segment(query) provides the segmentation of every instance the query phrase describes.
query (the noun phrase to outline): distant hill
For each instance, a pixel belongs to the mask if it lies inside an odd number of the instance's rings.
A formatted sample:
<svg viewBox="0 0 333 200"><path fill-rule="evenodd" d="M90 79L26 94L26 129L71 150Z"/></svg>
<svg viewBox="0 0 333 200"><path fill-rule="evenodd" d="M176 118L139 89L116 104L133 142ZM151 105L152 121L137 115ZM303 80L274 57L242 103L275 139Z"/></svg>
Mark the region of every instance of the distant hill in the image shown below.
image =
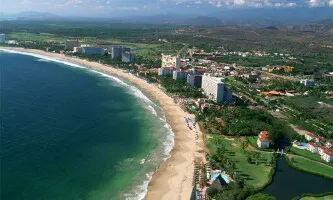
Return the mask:
<svg viewBox="0 0 333 200"><path fill-rule="evenodd" d="M14 19L31 20L36 20L53 19L61 19L61 17L57 15L51 13L43 12L20 12L22 13L12 14L7 14L1 13L0 18L7 19Z"/></svg>
<svg viewBox="0 0 333 200"><path fill-rule="evenodd" d="M291 26L292 25L286 26L282 26L278 28L281 30L289 30L303 32L318 33L322 33L333 34L333 19L324 19L326 20L322 20L306 24Z"/></svg>
<svg viewBox="0 0 333 200"><path fill-rule="evenodd" d="M0 17L4 19L9 18L13 18L28 20L47 20L51 19L60 20L97 21L109 21L121 23L155 24L193 25L194 26L226 26L249 27L265 27L270 30L285 29L304 31L326 31L330 25L332 17L333 8L331 7L307 8L301 7L303 8L274 8L238 9L223 9L223 11L212 13L208 15L183 14L173 13L167 13L154 15L138 16L100 18L84 17L69 17L59 16L51 13L39 12L25 12L12 15L1 14ZM295 26L302 24L305 26ZM288 25L290 27L280 27ZM310 23L315 22L314 25Z"/></svg>
<svg viewBox="0 0 333 200"><path fill-rule="evenodd" d="M333 7L303 8L263 8L240 10L242 9L236 9L228 10L211 14L212 16L231 24L235 24L233 23L244 25L250 24L251 25L270 26L274 26L286 24L294 25L297 24L303 24L321 20L326 19L333 19Z"/></svg>

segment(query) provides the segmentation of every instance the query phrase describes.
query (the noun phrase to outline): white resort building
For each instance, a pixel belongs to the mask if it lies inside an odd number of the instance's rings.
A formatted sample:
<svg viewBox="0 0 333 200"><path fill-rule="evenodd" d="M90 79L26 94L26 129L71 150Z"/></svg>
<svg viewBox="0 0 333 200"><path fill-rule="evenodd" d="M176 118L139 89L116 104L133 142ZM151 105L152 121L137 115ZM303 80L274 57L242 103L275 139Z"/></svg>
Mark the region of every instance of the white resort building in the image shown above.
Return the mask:
<svg viewBox="0 0 333 200"><path fill-rule="evenodd" d="M233 100L232 93L231 89L227 88L224 83L224 79L222 78L215 77L211 74L207 73L205 73L202 78L202 89L205 95L209 97L208 98L213 100L218 103L231 103Z"/></svg>

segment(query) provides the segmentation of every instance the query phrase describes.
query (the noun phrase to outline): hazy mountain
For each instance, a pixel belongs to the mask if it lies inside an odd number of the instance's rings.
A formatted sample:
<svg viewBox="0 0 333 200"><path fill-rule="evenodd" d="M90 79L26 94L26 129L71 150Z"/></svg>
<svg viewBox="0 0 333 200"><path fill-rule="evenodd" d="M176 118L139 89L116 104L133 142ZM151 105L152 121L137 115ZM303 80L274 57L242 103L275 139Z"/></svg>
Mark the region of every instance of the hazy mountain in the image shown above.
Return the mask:
<svg viewBox="0 0 333 200"><path fill-rule="evenodd" d="M211 15L225 21L229 23L246 24L268 26L272 26L284 24L297 24L308 23L324 19L333 18L333 8L325 7L311 8L307 8L301 7L303 8L265 8L249 9L243 10L239 9L227 10L215 13Z"/></svg>
<svg viewBox="0 0 333 200"><path fill-rule="evenodd" d="M15 15L0 15L0 18L16 17L17 19L34 20L52 19L59 20L68 20L91 21L109 21L123 23L136 23L159 24L191 25L204 26L220 26L225 25L232 26L234 25L246 27L270 27L271 30L273 27L285 25L308 24L312 22L327 19L332 19L333 8L326 7L312 8L275 8L239 9L228 9L205 16L190 14L167 13L155 15L119 17L106 18L72 17L67 17L55 15L55 14L39 12L29 12L19 13ZM314 27L311 26L307 27L303 27L304 30L309 29L314 29Z"/></svg>
<svg viewBox="0 0 333 200"><path fill-rule="evenodd" d="M24 19L29 20L36 19L40 20L47 19L60 19L61 17L57 15L51 13L43 12L20 12L22 13L12 14L8 14L2 13L0 14L0 18L5 19Z"/></svg>

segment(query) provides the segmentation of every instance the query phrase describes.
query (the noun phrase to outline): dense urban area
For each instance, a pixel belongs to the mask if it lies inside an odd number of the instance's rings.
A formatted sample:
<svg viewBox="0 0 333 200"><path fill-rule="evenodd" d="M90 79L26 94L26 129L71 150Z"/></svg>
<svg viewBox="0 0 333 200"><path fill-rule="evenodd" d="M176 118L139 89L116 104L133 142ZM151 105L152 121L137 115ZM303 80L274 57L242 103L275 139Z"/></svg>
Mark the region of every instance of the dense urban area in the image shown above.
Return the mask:
<svg viewBox="0 0 333 200"><path fill-rule="evenodd" d="M0 40L1 46L32 48L90 60L121 69L160 87L188 112L196 116L194 120L184 119L190 129L198 125L204 133L205 150L206 158L196 160L193 176L193 199L249 199L276 199L272 196L262 193L263 189L270 184L275 173L277 158L283 156L289 165L298 170L327 178L333 180L333 46L332 35L324 30L332 30L333 20L322 21L312 25L313 30L303 30L310 27L295 27L291 30L281 27L272 27L252 29L248 28L216 28L167 25L163 26L155 25L91 24L79 22L74 25L66 22L27 22L26 21L4 22ZM294 199L306 199L305 194Z"/></svg>

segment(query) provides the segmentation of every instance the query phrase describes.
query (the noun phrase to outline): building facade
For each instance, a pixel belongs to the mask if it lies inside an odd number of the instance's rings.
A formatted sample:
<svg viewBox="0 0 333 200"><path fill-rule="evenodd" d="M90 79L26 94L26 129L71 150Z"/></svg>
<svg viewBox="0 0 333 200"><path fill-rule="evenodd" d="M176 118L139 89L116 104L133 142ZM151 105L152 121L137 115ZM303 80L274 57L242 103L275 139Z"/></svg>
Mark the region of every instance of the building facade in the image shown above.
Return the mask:
<svg viewBox="0 0 333 200"><path fill-rule="evenodd" d="M193 87L200 88L202 84L202 75L198 75L188 74L187 77L187 84Z"/></svg>
<svg viewBox="0 0 333 200"><path fill-rule="evenodd" d="M0 44L4 44L5 42L5 34L0 34Z"/></svg>
<svg viewBox="0 0 333 200"><path fill-rule="evenodd" d="M175 80L186 79L188 74L189 74L189 72L184 70L176 70L174 71L173 72L173 79Z"/></svg>
<svg viewBox="0 0 333 200"><path fill-rule="evenodd" d="M309 144L308 142L307 149L307 150L313 153L317 153L318 151L318 145L315 143L310 142Z"/></svg>
<svg viewBox="0 0 333 200"><path fill-rule="evenodd" d="M161 76L173 75L173 71L174 72L176 68L174 67L166 67L162 68L159 68L158 71L158 75Z"/></svg>
<svg viewBox="0 0 333 200"><path fill-rule="evenodd" d="M124 52L122 55L122 62L128 63L132 62L133 58L132 53L130 52Z"/></svg>
<svg viewBox="0 0 333 200"><path fill-rule="evenodd" d="M104 55L108 52L104 49L99 47L81 47L81 50L83 54L92 55Z"/></svg>
<svg viewBox="0 0 333 200"><path fill-rule="evenodd" d="M175 70L180 70L181 65L180 60L181 59L177 56L166 55L162 54L162 59L161 57L162 62L162 66L161 66L162 68L169 67L174 67L177 69Z"/></svg>
<svg viewBox="0 0 333 200"><path fill-rule="evenodd" d="M112 59L120 59L122 58L123 48L120 46L116 47L112 47Z"/></svg>
<svg viewBox="0 0 333 200"><path fill-rule="evenodd" d="M79 47L79 43L77 39L76 41L66 41L65 44L65 50L73 51L74 49L74 47Z"/></svg>
<svg viewBox="0 0 333 200"><path fill-rule="evenodd" d="M212 74L205 73L202 77L202 89L205 95L209 98L213 100L218 103L231 103L233 102L232 91L228 88L225 86L223 78L218 78L211 75Z"/></svg>
<svg viewBox="0 0 333 200"><path fill-rule="evenodd" d="M333 152L329 150L325 150L321 156L321 160L322 159L329 163L329 162L333 162Z"/></svg>
<svg viewBox="0 0 333 200"><path fill-rule="evenodd" d="M73 52L76 53L82 53L82 48L80 47L74 47Z"/></svg>

